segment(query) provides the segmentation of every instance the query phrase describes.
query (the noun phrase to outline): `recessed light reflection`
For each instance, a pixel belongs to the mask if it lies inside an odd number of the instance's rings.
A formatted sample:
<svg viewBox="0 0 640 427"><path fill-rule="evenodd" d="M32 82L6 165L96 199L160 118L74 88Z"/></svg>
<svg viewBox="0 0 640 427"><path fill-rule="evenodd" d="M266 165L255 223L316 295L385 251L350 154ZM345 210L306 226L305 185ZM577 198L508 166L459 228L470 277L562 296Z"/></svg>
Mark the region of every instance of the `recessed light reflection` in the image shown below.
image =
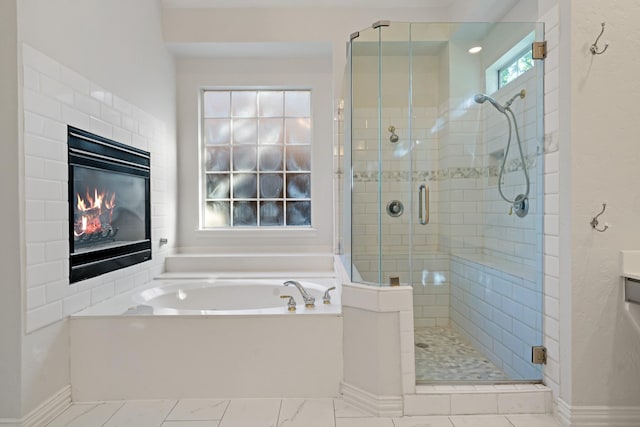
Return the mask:
<svg viewBox="0 0 640 427"><path fill-rule="evenodd" d="M425 269L422 272L422 278L421 282L423 286L428 286L426 285L432 284L435 286L441 286L446 284L446 275L441 272L431 272ZM431 283L429 280L429 275L432 274L433 280Z"/></svg>
<svg viewBox="0 0 640 427"><path fill-rule="evenodd" d="M435 272L434 275L434 285L441 286L439 285L444 285L446 281L446 276L443 274L439 272Z"/></svg>
<svg viewBox="0 0 640 427"><path fill-rule="evenodd" d="M474 54L479 53L482 49L482 47L480 46L476 46L471 48L468 50L469 53Z"/></svg>
<svg viewBox="0 0 640 427"><path fill-rule="evenodd" d="M182 290L180 290L177 292L177 296L179 300L185 300L187 297L187 293Z"/></svg>

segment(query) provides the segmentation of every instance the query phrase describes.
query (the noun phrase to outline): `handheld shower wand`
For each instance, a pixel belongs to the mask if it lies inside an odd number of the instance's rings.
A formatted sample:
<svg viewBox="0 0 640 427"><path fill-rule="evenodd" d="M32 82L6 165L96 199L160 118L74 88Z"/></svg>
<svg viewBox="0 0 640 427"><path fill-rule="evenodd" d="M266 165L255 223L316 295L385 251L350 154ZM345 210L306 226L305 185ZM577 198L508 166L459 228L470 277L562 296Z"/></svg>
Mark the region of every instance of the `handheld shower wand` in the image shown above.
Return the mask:
<svg viewBox="0 0 640 427"><path fill-rule="evenodd" d="M523 89L508 100L504 106L498 103L496 100L485 94L475 94L474 101L479 104L489 101L493 106L507 118L508 124L508 140L501 166L498 179L498 190L500 195L503 200L512 205L512 211L515 211L517 216L524 217L528 212L528 197L530 189L530 181L525 158L523 151L516 119L515 115L509 106L518 98L524 98L527 92ZM512 134L512 124L511 120L513 120L513 127L515 130L518 146L521 161L526 184L526 189L524 194L520 194L512 200L508 199L503 193L502 188L502 178L505 170L506 160L510 149Z"/></svg>
<svg viewBox="0 0 640 427"><path fill-rule="evenodd" d="M474 101L479 104L483 104L485 101L489 101L497 110L504 114L505 112L505 107L499 104L496 100L489 96L484 94L476 94L474 97Z"/></svg>

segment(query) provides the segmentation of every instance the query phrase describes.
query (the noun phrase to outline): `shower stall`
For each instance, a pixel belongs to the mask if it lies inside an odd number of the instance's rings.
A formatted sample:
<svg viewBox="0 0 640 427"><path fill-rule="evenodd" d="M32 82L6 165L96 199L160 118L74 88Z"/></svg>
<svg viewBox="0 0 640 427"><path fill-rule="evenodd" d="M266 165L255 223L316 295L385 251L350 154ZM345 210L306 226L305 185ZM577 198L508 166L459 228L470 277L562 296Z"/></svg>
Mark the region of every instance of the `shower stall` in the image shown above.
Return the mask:
<svg viewBox="0 0 640 427"><path fill-rule="evenodd" d="M533 355L542 350L543 122L543 62L531 58L532 42L543 40L543 26L537 23L407 23L380 21L350 37L342 113L342 127L337 154L339 165L339 247L352 282L376 286L412 285L413 291L417 383L431 383L540 381L542 374L541 365L533 363Z"/></svg>

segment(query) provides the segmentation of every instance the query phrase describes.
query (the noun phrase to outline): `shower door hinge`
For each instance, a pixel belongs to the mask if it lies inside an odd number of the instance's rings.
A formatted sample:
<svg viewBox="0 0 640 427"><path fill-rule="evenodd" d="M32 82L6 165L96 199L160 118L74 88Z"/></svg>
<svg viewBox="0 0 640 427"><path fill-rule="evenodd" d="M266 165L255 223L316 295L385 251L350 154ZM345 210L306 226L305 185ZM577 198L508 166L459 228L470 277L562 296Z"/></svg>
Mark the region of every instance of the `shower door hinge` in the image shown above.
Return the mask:
<svg viewBox="0 0 640 427"><path fill-rule="evenodd" d="M546 364L547 360L547 351L546 347L542 346L533 346L532 349L532 363L535 364Z"/></svg>
<svg viewBox="0 0 640 427"><path fill-rule="evenodd" d="M372 28L377 29L375 28L384 27L389 27L390 25L390 21L388 20L379 20L381 21L377 21L372 24Z"/></svg>
<svg viewBox="0 0 640 427"><path fill-rule="evenodd" d="M532 59L537 60L543 60L546 58L547 54L547 43L546 41L543 41L539 42L534 42L532 45Z"/></svg>

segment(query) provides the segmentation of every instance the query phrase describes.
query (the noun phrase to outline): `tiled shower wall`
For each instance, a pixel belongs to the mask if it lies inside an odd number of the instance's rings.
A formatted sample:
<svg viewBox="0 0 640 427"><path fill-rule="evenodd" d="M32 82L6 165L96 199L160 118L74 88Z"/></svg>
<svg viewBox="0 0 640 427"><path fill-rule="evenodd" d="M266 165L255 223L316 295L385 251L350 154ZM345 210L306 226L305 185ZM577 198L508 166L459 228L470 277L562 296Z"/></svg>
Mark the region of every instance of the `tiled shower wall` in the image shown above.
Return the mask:
<svg viewBox="0 0 640 427"><path fill-rule="evenodd" d="M469 232L479 236L479 250L471 252L472 245L465 245L466 233L456 233L457 226L451 226L451 318L454 329L464 336L513 379L540 379L540 369L530 365L531 347L542 344L542 296L541 281L535 268L541 263L535 246L542 231L536 181L540 179L538 161L542 150L537 133L537 97L535 73L530 71L492 95L502 104L523 88L528 95L513 102L512 109L515 114L530 179L529 214L522 218L509 213L510 205L499 197L497 181L502 160L499 154L505 152L508 140L508 124L504 115L495 110L488 102L482 105L482 120L476 127L475 135L466 135L469 141L474 142L479 134L482 139L474 148L484 160L481 176L475 179L477 190L464 189L462 200L451 203L451 216L456 215L455 203L476 206L476 227L465 224ZM512 199L525 192L526 184L514 127L507 159L502 189L505 197ZM461 189L451 189L452 198Z"/></svg>
<svg viewBox="0 0 640 427"><path fill-rule="evenodd" d="M499 261L489 266L483 258L480 262L467 258L451 256L452 308L452 320L453 328L470 342L512 379L535 380L541 377L540 368L530 364L532 346L542 345L542 311L541 303L542 293L536 279L538 274L535 269L526 267L514 270L512 275L506 271Z"/></svg>
<svg viewBox="0 0 640 427"><path fill-rule="evenodd" d="M383 173L378 173L378 131L377 108L353 108L353 145L354 155L353 204L353 260L364 281L377 282L379 264L381 269L381 284L388 284L391 276L399 276L402 283L408 283L410 268L413 273L413 283L423 283L414 288L414 314L416 327L448 325L450 302L448 295L450 282L448 262L442 262L447 253L464 254L481 254L527 265L535 265L535 222L536 202L531 203L531 214L522 219L508 213L509 204L499 199L497 188L498 163L493 165L487 147L494 151L504 150L507 138L507 126L503 116L487 104L478 106L472 99L451 99L438 108L416 108L412 111L414 127L409 135L407 108L383 108L380 144ZM531 200L536 201L536 152L535 80L530 73L518 80L518 87L525 86L532 101L513 105L525 148L529 153L527 165L531 175ZM503 188L504 194L511 198L524 191L524 182L514 135L508 158ZM418 209L417 188L422 182L430 187L430 222L425 226L419 225L415 217ZM399 217L392 217L383 212L379 230L378 209L394 199L404 202L406 212ZM393 124L400 139L395 145L389 142L388 124ZM408 247L414 248L414 258L409 260ZM409 230L410 208L415 219ZM412 151L413 165L409 163L409 151ZM382 248L382 259L378 258L378 249ZM378 201L379 189L384 200ZM502 92L508 94L511 89L507 87ZM411 189L409 177L414 179Z"/></svg>
<svg viewBox="0 0 640 427"><path fill-rule="evenodd" d="M111 92L29 46L23 45L24 153L25 176L24 185L26 217L26 332L37 329L104 300L143 284L161 272L167 249L158 247L157 240L166 235L169 228L167 206L167 188L171 150L166 148L170 141L165 124ZM67 185L68 179L67 148L67 124L151 152L151 208L153 260L70 285L68 278L69 261Z"/></svg>
<svg viewBox="0 0 640 427"><path fill-rule="evenodd" d="M378 174L378 111L374 108L354 108L352 118L353 136L353 178L352 203L353 229L352 254L354 262L363 281L377 283L381 272L381 284L387 285L391 277L398 276L401 283L409 283L409 271L413 272L414 289L414 324L419 327L449 325L449 288L448 257L438 252L439 226L440 213L437 209L439 193L438 160L438 138L434 127L437 120L437 108L416 107L412 111L414 129L409 130L409 109L392 107L381 109L383 118L381 140L382 174ZM429 186L430 216L428 225L417 224L418 204L418 188L421 183ZM382 211L380 229L378 225L380 205L384 210L391 200L402 201L405 213L397 217L387 215L386 210ZM389 125L395 126L399 140L395 144L390 141ZM414 258L410 261L408 254L410 244L414 249ZM381 264L378 255L380 246L384 255ZM378 190L382 194L382 202L378 202Z"/></svg>

